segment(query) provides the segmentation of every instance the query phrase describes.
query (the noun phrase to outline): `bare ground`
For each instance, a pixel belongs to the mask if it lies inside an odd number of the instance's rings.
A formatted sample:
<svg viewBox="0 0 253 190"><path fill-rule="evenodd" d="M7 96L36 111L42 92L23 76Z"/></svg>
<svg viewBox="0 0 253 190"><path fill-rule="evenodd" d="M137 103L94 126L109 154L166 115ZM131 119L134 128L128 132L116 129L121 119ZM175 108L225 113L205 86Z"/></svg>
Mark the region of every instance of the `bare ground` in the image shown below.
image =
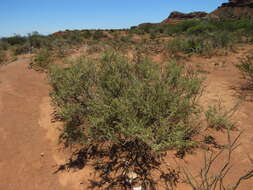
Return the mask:
<svg viewBox="0 0 253 190"><path fill-rule="evenodd" d="M49 87L46 82L45 75L28 69L29 58L20 58L19 60L8 65L0 68L0 118L1 122L0 129L0 190L67 190L71 189L68 181L63 183L59 180L59 176L53 174L57 163L54 157L54 153L58 154L54 145L47 137L47 132L48 130L40 125L43 121L43 119L50 119L50 110L45 114L41 112L46 97L48 101L48 97ZM50 123L47 127L51 128Z"/></svg>

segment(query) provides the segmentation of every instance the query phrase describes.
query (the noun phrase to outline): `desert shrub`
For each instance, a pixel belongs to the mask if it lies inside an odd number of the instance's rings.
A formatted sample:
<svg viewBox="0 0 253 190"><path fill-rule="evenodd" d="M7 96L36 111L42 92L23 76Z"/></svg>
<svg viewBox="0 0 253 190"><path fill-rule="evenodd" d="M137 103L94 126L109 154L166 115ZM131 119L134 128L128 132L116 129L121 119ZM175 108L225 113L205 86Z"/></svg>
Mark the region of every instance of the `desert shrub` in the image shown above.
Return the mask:
<svg viewBox="0 0 253 190"><path fill-rule="evenodd" d="M144 32L145 33L149 33L153 30L155 30L153 29L157 26L155 24L149 23L144 23L146 24L142 24L137 28L140 30Z"/></svg>
<svg viewBox="0 0 253 190"><path fill-rule="evenodd" d="M22 45L27 42L27 38L23 36L18 35L14 35L14 36L6 38L2 38L2 41L5 42L6 42L11 45Z"/></svg>
<svg viewBox="0 0 253 190"><path fill-rule="evenodd" d="M130 32L131 34L144 35L145 34L144 30L141 29L137 27L135 27L131 29Z"/></svg>
<svg viewBox="0 0 253 190"><path fill-rule="evenodd" d="M91 38L92 34L89 30L86 30L82 35L84 38L89 39Z"/></svg>
<svg viewBox="0 0 253 190"><path fill-rule="evenodd" d="M216 30L216 27L214 25L210 24L200 24L195 26L194 26L187 29L187 33L191 35L201 35L199 34L203 35L203 33L206 33L211 32Z"/></svg>
<svg viewBox="0 0 253 190"><path fill-rule="evenodd" d="M209 106L208 110L205 113L205 115L208 127L211 128L218 130L230 129L228 130L234 129L235 123L231 121L231 119L233 115L238 108L239 104L235 105L234 107L229 110L227 110L222 106L220 102L216 105Z"/></svg>
<svg viewBox="0 0 253 190"><path fill-rule="evenodd" d="M252 167L253 161L249 156L250 163L248 167L250 171L247 171L241 176L236 180L233 180L233 182L229 181L229 183L224 183L229 175L233 173L231 169L234 165L232 158L238 146L238 142L240 137L242 133L241 133L233 139L231 134L229 130L227 130L227 144L217 153L213 151L209 151L204 153L204 161L198 173L193 175L191 171L187 169L184 169L185 179L186 183L190 186L192 190L235 190L239 189L241 183L248 180L249 182L253 177L253 169ZM217 161L222 161L223 164L221 166L217 166Z"/></svg>
<svg viewBox="0 0 253 190"><path fill-rule="evenodd" d="M167 50L169 54L174 54L182 51L182 41L183 39L178 37L176 38L175 38L169 41L168 42L166 46L166 52Z"/></svg>
<svg viewBox="0 0 253 190"><path fill-rule="evenodd" d="M125 35L127 36L122 36L120 39L120 41L126 43L130 43L132 40L132 36L130 35Z"/></svg>
<svg viewBox="0 0 253 190"><path fill-rule="evenodd" d="M215 32L214 34L210 35L209 35L208 39L210 40L213 47L214 48L224 48L229 47L236 42L235 41L233 34L227 31L222 31L220 32Z"/></svg>
<svg viewBox="0 0 253 190"><path fill-rule="evenodd" d="M239 30L240 29L244 29L249 30L249 31L253 29L253 23L252 19L240 19L236 20L223 20L218 22L214 22L214 23L218 28L220 30L233 31Z"/></svg>
<svg viewBox="0 0 253 190"><path fill-rule="evenodd" d="M33 32L29 34L28 35L28 40L31 47L32 48L39 48L37 49L44 47L49 43L48 40L49 40L47 36L44 36L40 34L37 32Z"/></svg>
<svg viewBox="0 0 253 190"><path fill-rule="evenodd" d="M27 42L21 45L18 45L12 46L12 50L14 55L16 56L17 55L25 54L31 51L31 47L29 43L30 42Z"/></svg>
<svg viewBox="0 0 253 190"><path fill-rule="evenodd" d="M96 45L90 45L87 50L87 52L88 54L99 53L103 51L103 47L95 44Z"/></svg>
<svg viewBox="0 0 253 190"><path fill-rule="evenodd" d="M183 41L183 45L182 48L183 52L188 53L203 53L205 51L206 45L205 41L201 38L195 37L189 37L188 39L187 37L185 41Z"/></svg>
<svg viewBox="0 0 253 190"><path fill-rule="evenodd" d="M245 58L241 60L241 63L236 65L236 66L242 73L245 79L248 80L250 88L251 87L253 87L253 56L249 55L251 56L246 56Z"/></svg>
<svg viewBox="0 0 253 190"><path fill-rule="evenodd" d="M166 26L165 27L165 33L169 35L178 34L186 32L188 29L200 24L200 21L199 20L191 19L192 20L187 20L180 22L176 24L170 24Z"/></svg>
<svg viewBox="0 0 253 190"><path fill-rule="evenodd" d="M176 37L168 42L167 47L167 51L172 54L176 54L178 52L186 53L187 54L196 53L201 54L210 52L212 49L211 45L202 37L196 37L192 36L188 37L180 36L182 37Z"/></svg>
<svg viewBox="0 0 253 190"><path fill-rule="evenodd" d="M99 40L99 39L107 37L107 34L106 36L102 30L96 30L93 34L93 39L95 40Z"/></svg>
<svg viewBox="0 0 253 190"><path fill-rule="evenodd" d="M190 123L190 119L197 111L196 101L200 88L201 81L196 74L185 69L183 65L180 65L173 62L167 63L162 67L151 62L145 59L139 60L139 63L131 63L124 57L118 56L114 54L106 54L98 63L82 58L76 61L68 68L54 67L51 71L49 76L50 82L53 88L51 95L55 104L58 108L58 116L66 122L61 138L62 137L67 144L76 143L86 144L109 143L124 144L128 142L139 142L150 148L152 152L159 151L169 148L181 148L192 146L191 136L194 130Z"/></svg>
<svg viewBox="0 0 253 190"><path fill-rule="evenodd" d="M6 55L5 51L0 50L0 65L4 64L6 61Z"/></svg>
<svg viewBox="0 0 253 190"><path fill-rule="evenodd" d="M6 49L7 51L10 45L6 42L3 42L0 38L0 50L4 50L5 51Z"/></svg>
<svg viewBox="0 0 253 190"><path fill-rule="evenodd" d="M49 65L50 66L52 62L52 58L50 52L46 49L41 49L39 50L38 50L34 58L33 57L33 62L31 63L31 67L36 70L41 71L43 71L49 69Z"/></svg>
<svg viewBox="0 0 253 190"><path fill-rule="evenodd" d="M55 54L55 56L59 58L63 58L67 56L68 55L68 51L70 48L70 43L67 43L69 42L63 39L56 39L55 41L54 39L53 46L53 50Z"/></svg>

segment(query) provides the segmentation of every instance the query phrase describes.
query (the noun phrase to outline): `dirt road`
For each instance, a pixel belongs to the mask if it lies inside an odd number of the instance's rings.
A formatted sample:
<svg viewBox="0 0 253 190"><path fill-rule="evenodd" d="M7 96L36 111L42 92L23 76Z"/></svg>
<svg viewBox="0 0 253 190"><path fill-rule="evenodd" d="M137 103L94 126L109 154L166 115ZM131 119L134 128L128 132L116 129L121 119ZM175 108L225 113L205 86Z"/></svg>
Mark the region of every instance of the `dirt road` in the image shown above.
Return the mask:
<svg viewBox="0 0 253 190"><path fill-rule="evenodd" d="M54 148L51 141L46 137L47 133L47 130L39 125L41 110L41 105L44 98L48 96L48 86L45 77L45 75L28 69L27 64L30 60L27 58L22 58L6 66L0 67L0 152L0 189L5 190L71 190L68 186L63 186L60 182L57 175L53 174L54 166L56 163L53 157Z"/></svg>

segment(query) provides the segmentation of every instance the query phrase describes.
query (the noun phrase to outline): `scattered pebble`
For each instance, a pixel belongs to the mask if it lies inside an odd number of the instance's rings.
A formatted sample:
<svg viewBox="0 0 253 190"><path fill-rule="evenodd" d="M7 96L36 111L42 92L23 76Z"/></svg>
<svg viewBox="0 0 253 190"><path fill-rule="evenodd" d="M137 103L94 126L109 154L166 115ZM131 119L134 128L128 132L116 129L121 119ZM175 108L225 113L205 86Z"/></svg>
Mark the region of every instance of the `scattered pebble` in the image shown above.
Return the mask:
<svg viewBox="0 0 253 190"><path fill-rule="evenodd" d="M138 187L134 187L133 190L142 190L142 187L140 186Z"/></svg>
<svg viewBox="0 0 253 190"><path fill-rule="evenodd" d="M130 172L126 175L132 180L133 180L137 178L139 176L134 172Z"/></svg>

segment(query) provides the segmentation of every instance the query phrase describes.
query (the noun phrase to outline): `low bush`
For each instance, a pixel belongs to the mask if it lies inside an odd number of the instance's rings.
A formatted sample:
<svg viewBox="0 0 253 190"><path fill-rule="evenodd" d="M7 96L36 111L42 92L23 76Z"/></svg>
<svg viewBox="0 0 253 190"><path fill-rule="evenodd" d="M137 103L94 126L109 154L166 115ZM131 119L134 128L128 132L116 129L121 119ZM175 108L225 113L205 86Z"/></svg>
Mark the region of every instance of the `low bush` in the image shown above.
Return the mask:
<svg viewBox="0 0 253 190"><path fill-rule="evenodd" d="M244 182L252 180L253 176L253 160L249 157L250 162L248 168L249 170L247 171L236 180L228 180L227 177L233 174L233 170L231 170L235 164L232 159L236 149L238 148L238 143L239 139L242 134L241 133L233 139L231 134L229 130L227 130L227 143L218 153L210 150L204 153L204 159L203 164L197 174L193 174L189 169L184 169L185 179L186 183L189 185L192 190L234 190L241 189L240 185ZM223 163L221 165L217 166L217 162ZM225 183L226 180L229 183Z"/></svg>
<svg viewBox="0 0 253 190"><path fill-rule="evenodd" d="M101 30L96 30L92 35L93 39L96 40L101 40L99 39L104 38L108 36Z"/></svg>
<svg viewBox="0 0 253 190"><path fill-rule="evenodd" d="M212 47L210 43L201 37L193 37L195 36L188 37L182 36L180 37L176 37L168 42L167 47L167 51L172 54L176 54L178 52L187 53L185 54L199 53L197 54L209 53L212 49Z"/></svg>
<svg viewBox="0 0 253 190"><path fill-rule="evenodd" d="M28 53L31 51L31 47L29 43L28 42L21 45L18 45L12 46L12 49L13 53L15 56Z"/></svg>
<svg viewBox="0 0 253 190"><path fill-rule="evenodd" d="M92 35L92 33L88 30L87 30L83 32L82 35L85 39L90 39Z"/></svg>
<svg viewBox="0 0 253 190"><path fill-rule="evenodd" d="M27 42L27 37L18 35L14 35L14 36L6 38L2 38L2 41L7 43L11 45L22 45Z"/></svg>
<svg viewBox="0 0 253 190"><path fill-rule="evenodd" d="M6 60L6 55L5 51L0 50L0 65L5 64Z"/></svg>
<svg viewBox="0 0 253 190"><path fill-rule="evenodd" d="M190 126L190 118L196 111L196 98L199 92L201 81L196 74L186 70L183 66L175 63L168 63L163 68L144 59L137 63L131 63L124 57L118 56L114 54L106 54L98 63L82 58L71 64L69 68L54 67L51 71L49 76L53 89L51 95L58 108L58 114L66 123L63 133L61 137L66 140L67 144L76 143L87 144L91 143L95 144L100 143L114 143L123 144L127 142L138 141L143 143L154 151L160 151L169 148L182 148L193 145L191 139L191 135L194 129Z"/></svg>
<svg viewBox="0 0 253 190"><path fill-rule="evenodd" d="M0 41L0 50L4 50L5 51L6 49L7 51L10 45L6 42L1 41L1 38Z"/></svg>
<svg viewBox="0 0 253 190"><path fill-rule="evenodd" d="M89 60L82 57L69 63L69 67L65 68L54 66L49 73L49 80L52 86L51 96L57 109L57 117L65 122L60 138L67 146L77 144L83 148L74 154L74 158L60 168L70 168L76 163L73 167L83 168L87 159L95 159L94 169L100 173L101 179L91 183L91 188L108 186L104 189L124 189L132 185L131 179L127 176L129 172L134 172L138 177L139 182L148 188L154 188L155 184L150 174L152 170L157 169L160 163L156 159L166 149L178 149L182 152L195 145L192 137L197 130L191 121L198 113L198 107L196 102L201 86L201 81L197 75L183 66L174 62L164 63L163 66L151 62L146 59L140 58L135 62L131 62L125 57L119 56L113 53L107 53L99 61ZM167 179L173 186L177 184L178 177L177 172L171 172L171 178ZM166 173L161 173L162 178Z"/></svg>
<svg viewBox="0 0 253 190"><path fill-rule="evenodd" d="M198 25L191 27L187 29L187 33L191 35L201 35L199 34L203 35L203 34L212 32L218 29L213 25L211 24L201 24L199 25Z"/></svg>
<svg viewBox="0 0 253 190"><path fill-rule="evenodd" d="M201 25L201 21L193 19L189 20L188 20L180 22L176 24L168 24L167 26L163 26L166 28L164 30L166 34L171 35L177 34L181 34L187 32L188 29L194 27L198 25Z"/></svg>
<svg viewBox="0 0 253 190"><path fill-rule="evenodd" d="M42 35L37 32L33 32L29 34L28 35L28 41L32 49L33 48L39 48L37 49L45 47L49 42L49 38L46 36Z"/></svg>
<svg viewBox="0 0 253 190"><path fill-rule="evenodd" d="M251 56L248 56L241 60L241 63L236 65L236 66L242 73L244 77L249 83L250 88L252 88L253 86L253 56L249 55Z"/></svg>
<svg viewBox="0 0 253 190"><path fill-rule="evenodd" d="M48 69L49 69L50 66L52 62L52 58L50 52L46 49L40 49L42 50L38 50L38 51L33 59L33 62L31 63L31 67L36 70L40 71L44 71Z"/></svg>
<svg viewBox="0 0 253 190"><path fill-rule="evenodd" d="M216 105L209 106L208 110L205 113L205 115L207 122L208 127L211 128L218 130L230 129L228 130L234 129L235 125L235 123L231 121L231 119L233 115L238 108L239 104L236 105L231 109L227 111L226 110L221 104L222 103L219 103Z"/></svg>

